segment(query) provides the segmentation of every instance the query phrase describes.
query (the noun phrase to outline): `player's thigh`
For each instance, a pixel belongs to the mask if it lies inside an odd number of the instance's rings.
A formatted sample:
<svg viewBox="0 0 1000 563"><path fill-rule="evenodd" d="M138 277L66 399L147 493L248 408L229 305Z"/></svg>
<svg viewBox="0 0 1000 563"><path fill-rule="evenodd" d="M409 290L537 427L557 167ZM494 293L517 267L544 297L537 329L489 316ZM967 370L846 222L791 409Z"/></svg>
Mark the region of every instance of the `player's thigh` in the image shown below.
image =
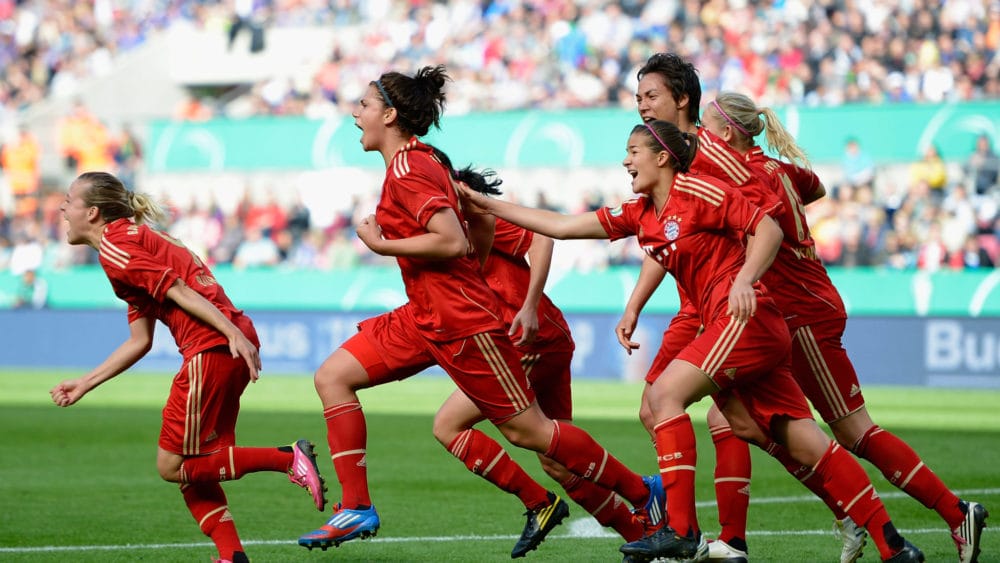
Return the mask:
<svg viewBox="0 0 1000 563"><path fill-rule="evenodd" d="M540 407L547 417L554 419L567 420L572 420L572 393L571 376L572 350L563 352L543 352L522 355L521 361Z"/></svg>

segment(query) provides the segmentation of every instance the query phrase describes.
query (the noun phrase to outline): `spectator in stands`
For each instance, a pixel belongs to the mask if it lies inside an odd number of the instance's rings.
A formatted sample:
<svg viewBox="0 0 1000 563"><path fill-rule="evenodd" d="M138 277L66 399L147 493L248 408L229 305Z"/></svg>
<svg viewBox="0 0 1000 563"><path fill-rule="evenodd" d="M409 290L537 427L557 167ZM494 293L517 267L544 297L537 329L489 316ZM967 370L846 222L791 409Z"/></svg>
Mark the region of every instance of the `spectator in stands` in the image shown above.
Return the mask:
<svg viewBox="0 0 1000 563"><path fill-rule="evenodd" d="M57 124L58 145L67 170L74 175L89 171L105 171L114 169L112 139L107 129L97 116L91 112L82 99L76 99L70 113Z"/></svg>
<svg viewBox="0 0 1000 563"><path fill-rule="evenodd" d="M18 217L35 216L39 208L40 171L39 167L40 149L38 141L25 125L21 124L18 128L17 137L9 143L4 144L0 151L0 163L14 199L14 215Z"/></svg>
<svg viewBox="0 0 1000 563"><path fill-rule="evenodd" d="M973 235L969 235L965 240L962 249L951 254L949 258L949 265L954 269L976 270L977 269L989 269L994 268L994 263L987 250L980 245L977 237Z"/></svg>
<svg viewBox="0 0 1000 563"><path fill-rule="evenodd" d="M47 307L48 289L46 282L36 274L36 270L26 270L22 276L21 284L12 306L16 309L41 309Z"/></svg>
<svg viewBox="0 0 1000 563"><path fill-rule="evenodd" d="M948 180L946 168L936 144L930 143L924 150L922 158L910 166L910 181L912 185L921 182L926 182L931 197L934 202L941 202L944 198L944 189Z"/></svg>
<svg viewBox="0 0 1000 563"><path fill-rule="evenodd" d="M269 237L264 235L262 228L257 227L246 230L244 239L237 248L232 263L235 268L251 268L277 265L280 261L279 249L275 242Z"/></svg>
<svg viewBox="0 0 1000 563"><path fill-rule="evenodd" d="M872 157L862 150L859 140L854 137L850 137L845 141L844 153L842 159L842 169L844 176L844 182L851 186L855 186L873 182L875 178L875 165Z"/></svg>
<svg viewBox="0 0 1000 563"><path fill-rule="evenodd" d="M1000 157L994 151L989 136L984 133L977 136L974 150L965 164L965 174L969 177L975 194L984 195L1000 187Z"/></svg>

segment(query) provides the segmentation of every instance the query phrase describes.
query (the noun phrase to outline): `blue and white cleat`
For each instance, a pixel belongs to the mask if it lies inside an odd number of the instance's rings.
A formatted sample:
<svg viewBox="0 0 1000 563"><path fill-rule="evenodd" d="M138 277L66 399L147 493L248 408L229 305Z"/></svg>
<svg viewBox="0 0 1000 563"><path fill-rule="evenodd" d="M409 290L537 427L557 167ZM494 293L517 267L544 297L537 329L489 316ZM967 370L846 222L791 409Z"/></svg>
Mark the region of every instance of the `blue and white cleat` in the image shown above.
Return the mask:
<svg viewBox="0 0 1000 563"><path fill-rule="evenodd" d="M338 547L341 543L358 538L364 539L375 536L380 526L380 520L374 506L364 509L345 509L338 503L331 518L320 528L302 536L298 540L299 545L311 549L318 547L325 551L331 546Z"/></svg>

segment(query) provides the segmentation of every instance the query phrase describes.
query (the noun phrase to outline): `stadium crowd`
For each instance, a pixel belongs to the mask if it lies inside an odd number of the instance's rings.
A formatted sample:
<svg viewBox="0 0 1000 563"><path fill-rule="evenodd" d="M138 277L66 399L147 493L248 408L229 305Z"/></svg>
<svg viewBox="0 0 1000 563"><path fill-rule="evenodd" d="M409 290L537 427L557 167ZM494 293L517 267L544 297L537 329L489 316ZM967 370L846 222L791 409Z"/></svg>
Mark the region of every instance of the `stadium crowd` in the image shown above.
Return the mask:
<svg viewBox="0 0 1000 563"><path fill-rule="evenodd" d="M635 69L651 52L671 49L691 60L700 70L706 101L718 90L742 91L766 105L929 102L1000 98L1000 2L977 0L854 3L800 0L761 3L742 0L524 1L307 2L288 0L241 2L239 12L227 3L182 1L124 4L0 0L0 99L5 117L12 117L46 96L74 96L79 82L108 71L118 53L134 48L178 18L224 31L236 22L252 26L345 25L328 60L306 84L280 76L252 88L242 107L256 113L321 115L348 111L376 70L405 61L406 68L444 62L456 78L449 94L449 113L531 107L634 106ZM985 134L964 163L943 163L932 146L907 177L875 182L878 171L857 144L847 149L841 166L843 180L828 186L830 195L808 209L820 256L830 266L876 266L899 269L980 268L997 264L1000 235L1000 157ZM215 208L174 208L170 231L215 263L246 267L340 268L379 260L353 237L355 218L347 215L317 229L306 206L248 198L231 213ZM93 254L63 244L58 209L64 185L38 198L38 142L25 127L3 145L0 164L14 200L0 215L0 268L15 272L93 262ZM79 102L60 124L58 144L68 171L113 170L129 184L142 175L142 143L128 127L113 132ZM596 245L576 267L597 268L640 260L631 245ZM193 98L176 115L187 120L227 114L227 109ZM611 203L598 192L586 192L569 212Z"/></svg>
<svg viewBox="0 0 1000 563"><path fill-rule="evenodd" d="M118 54L133 49L177 20L226 34L245 28L263 30L279 26L339 26L330 58L307 80L280 75L255 86L243 111L278 114L349 112L373 71L389 67L446 63L457 85L450 94L449 113L531 107L548 108L632 105L636 68L653 52L671 50L694 62L701 74L705 99L720 91L741 91L764 105L956 101L1000 97L1000 2L994 0L844 2L831 0L785 0L766 2L743 0L535 0L359 1L250 0L235 2L171 0L133 3L1 0L0 5L0 98L7 113L18 111L47 96L74 97L82 80L109 73Z"/></svg>

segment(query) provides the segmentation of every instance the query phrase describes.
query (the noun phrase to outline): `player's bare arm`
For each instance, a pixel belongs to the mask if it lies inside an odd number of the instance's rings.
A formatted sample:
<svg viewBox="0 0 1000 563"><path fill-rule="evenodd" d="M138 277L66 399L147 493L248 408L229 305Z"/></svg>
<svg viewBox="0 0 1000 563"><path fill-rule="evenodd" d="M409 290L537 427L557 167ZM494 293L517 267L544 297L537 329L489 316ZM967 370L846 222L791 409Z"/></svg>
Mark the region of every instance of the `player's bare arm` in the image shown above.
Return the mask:
<svg viewBox="0 0 1000 563"><path fill-rule="evenodd" d="M61 407L67 407L74 404L87 393L101 384L125 371L139 360L151 349L155 320L151 318L142 317L130 323L130 336L99 365L85 375L78 378L63 381L50 390L50 394L55 404Z"/></svg>
<svg viewBox="0 0 1000 563"><path fill-rule="evenodd" d="M640 344L630 340L637 325L637 321L646 303L665 277L666 271L655 259L645 256L640 269L639 277L626 305L623 314L616 327L615 333L619 343L626 351L630 355L633 350L640 348Z"/></svg>
<svg viewBox="0 0 1000 563"><path fill-rule="evenodd" d="M358 225L357 232L360 239L374 252L380 255L430 259L448 259L466 256L470 251L470 244L458 217L452 209L444 208L437 211L426 224L427 233L403 239L383 239L381 233L381 229L375 221L374 215L370 215Z"/></svg>
<svg viewBox="0 0 1000 563"><path fill-rule="evenodd" d="M181 280L177 280L167 292L166 297L174 302L188 313L216 329L228 339L230 351L233 358L242 357L246 362L250 371L251 382L259 379L259 372L261 368L261 363L257 347L212 303L188 286Z"/></svg>
<svg viewBox="0 0 1000 563"><path fill-rule="evenodd" d="M551 264L552 253L554 245L552 239L543 235L537 234L532 238L527 254L530 270L529 282L524 302L512 321L509 334L513 336L519 329L522 336L514 343L520 346L535 341L539 327L538 306L544 290Z"/></svg>
<svg viewBox="0 0 1000 563"><path fill-rule="evenodd" d="M734 316L741 321L746 321L756 313L756 295L752 285L767 271L778 252L783 235L782 231L775 221L768 216L764 216L757 227L752 244L748 245L745 263L735 278L729 294L729 305L727 313Z"/></svg>
<svg viewBox="0 0 1000 563"><path fill-rule="evenodd" d="M486 211L526 229L557 239L607 239L608 235L594 212L572 215L567 215L548 210L525 207L508 202L489 198L465 187L460 187L460 195Z"/></svg>

